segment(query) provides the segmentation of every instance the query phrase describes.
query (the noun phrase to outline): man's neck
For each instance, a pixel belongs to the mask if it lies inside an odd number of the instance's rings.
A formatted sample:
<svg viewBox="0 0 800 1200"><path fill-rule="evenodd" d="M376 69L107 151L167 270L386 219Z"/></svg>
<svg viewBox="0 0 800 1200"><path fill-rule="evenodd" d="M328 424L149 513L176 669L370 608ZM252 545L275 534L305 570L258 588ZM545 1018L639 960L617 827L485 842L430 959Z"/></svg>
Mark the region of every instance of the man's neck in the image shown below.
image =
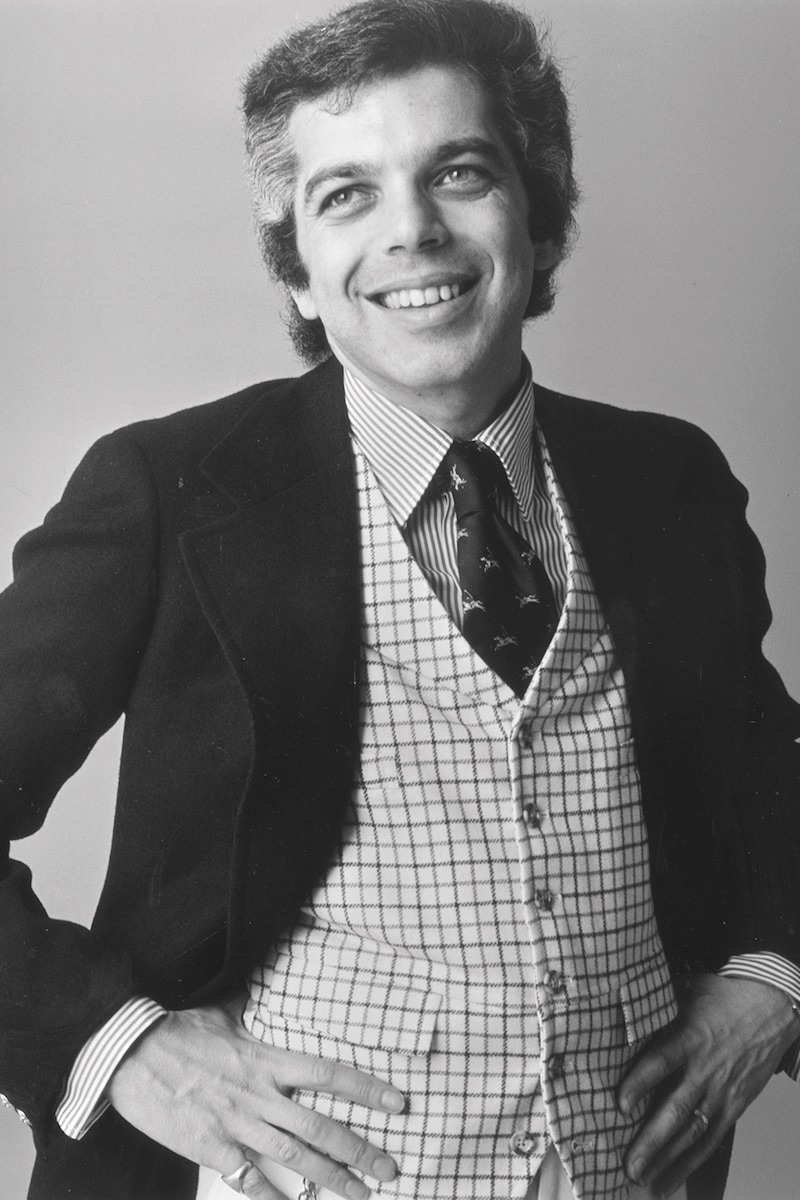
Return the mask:
<svg viewBox="0 0 800 1200"><path fill-rule="evenodd" d="M372 380L349 361L347 357L334 345L334 353L342 366L369 389L382 395L389 401L413 412L457 439L470 440L500 415L517 394L526 366L524 359L490 379L466 380L455 386L438 389L415 390L410 388L399 389L387 387L385 383Z"/></svg>

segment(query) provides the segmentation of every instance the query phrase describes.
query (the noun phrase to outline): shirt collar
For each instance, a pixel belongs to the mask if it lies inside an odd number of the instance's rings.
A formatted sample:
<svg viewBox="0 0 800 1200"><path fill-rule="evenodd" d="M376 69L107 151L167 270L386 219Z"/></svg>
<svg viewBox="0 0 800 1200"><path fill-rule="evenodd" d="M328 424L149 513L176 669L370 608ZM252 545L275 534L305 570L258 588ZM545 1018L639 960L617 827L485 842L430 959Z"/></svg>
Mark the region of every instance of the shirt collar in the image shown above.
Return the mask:
<svg viewBox="0 0 800 1200"><path fill-rule="evenodd" d="M345 369L344 376L345 398L355 440L371 466L394 519L404 526L427 489L452 441L451 436L419 415L387 399ZM528 362L524 359L524 373L519 387L510 405L473 440L482 441L496 453L504 468L516 500L525 518L530 520L532 513L534 457L533 450L534 411L532 379Z"/></svg>

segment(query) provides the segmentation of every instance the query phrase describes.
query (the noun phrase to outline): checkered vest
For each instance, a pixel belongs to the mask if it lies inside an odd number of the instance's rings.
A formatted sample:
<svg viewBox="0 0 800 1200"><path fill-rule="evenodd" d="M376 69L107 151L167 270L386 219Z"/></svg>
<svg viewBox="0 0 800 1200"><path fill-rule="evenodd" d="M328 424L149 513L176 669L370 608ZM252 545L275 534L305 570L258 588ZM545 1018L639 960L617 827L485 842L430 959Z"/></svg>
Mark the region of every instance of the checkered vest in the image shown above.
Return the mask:
<svg viewBox="0 0 800 1200"><path fill-rule="evenodd" d="M255 1035L287 1049L329 1057L390 1080L409 1097L407 1113L392 1117L324 1096L301 1094L299 1099L344 1123L397 1159L401 1174L375 1190L401 1200L524 1196L550 1142L554 1140L579 1200L610 1200L628 1195L620 1160L636 1122L619 1116L612 1097L623 1069L643 1040L675 1016L674 996L653 913L639 783L624 682L576 535L545 449L542 465L566 549L568 592L556 634L523 702L474 654L429 587L395 525L365 460L357 456L364 592L360 770L338 856L295 926L254 974L244 1023Z"/></svg>

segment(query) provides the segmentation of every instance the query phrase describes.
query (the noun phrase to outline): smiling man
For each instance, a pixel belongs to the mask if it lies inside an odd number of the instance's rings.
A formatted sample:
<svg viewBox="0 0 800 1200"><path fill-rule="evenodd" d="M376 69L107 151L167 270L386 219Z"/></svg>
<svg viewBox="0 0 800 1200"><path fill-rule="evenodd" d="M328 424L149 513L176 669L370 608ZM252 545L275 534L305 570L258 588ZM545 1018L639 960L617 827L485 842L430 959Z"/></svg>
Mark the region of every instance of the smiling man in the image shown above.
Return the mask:
<svg viewBox="0 0 800 1200"><path fill-rule="evenodd" d="M0 1082L37 1131L34 1200L190 1200L199 1195L366 1200L370 1187L398 1200L504 1196L518 1200L620 1200L686 1190L690 1200L720 1200L735 1119L781 1065L794 1072L800 1024L797 797L799 713L759 650L769 619L761 554L745 523L743 493L709 439L684 422L579 401L535 386L521 348L523 322L551 306L554 270L569 244L575 198L567 109L557 72L524 14L485 0L369 0L288 37L254 67L244 91L257 223L266 261L290 296L294 340L313 371L111 435L91 450L47 521L18 546L16 583L0 600L3 818L10 838L28 833L95 740L124 710L126 730L111 864L92 933L49 919L33 895L26 871L9 860L0 891L3 980Z"/></svg>
<svg viewBox="0 0 800 1200"><path fill-rule="evenodd" d="M295 110L289 127L299 161L296 208L298 253L308 272L308 283L292 293L304 319L320 320L340 362L370 386L458 436L469 437L495 417L520 376L522 323L530 297L534 268L552 268L559 255L550 242L534 245L529 234L529 202L511 151L496 127L489 98L481 82L461 69L430 65L368 86L343 112L330 108L330 96L304 103Z"/></svg>

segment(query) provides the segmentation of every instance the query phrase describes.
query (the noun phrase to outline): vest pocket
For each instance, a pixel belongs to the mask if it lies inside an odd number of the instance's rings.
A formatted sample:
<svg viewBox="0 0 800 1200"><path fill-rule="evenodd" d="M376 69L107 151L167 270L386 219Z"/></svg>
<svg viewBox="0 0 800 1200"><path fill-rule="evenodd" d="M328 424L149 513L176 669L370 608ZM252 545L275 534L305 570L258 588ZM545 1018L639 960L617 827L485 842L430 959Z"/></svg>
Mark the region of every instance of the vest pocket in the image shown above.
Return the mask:
<svg viewBox="0 0 800 1200"><path fill-rule="evenodd" d="M668 967L661 956L628 972L621 980L619 990L619 1000L622 1011L628 1044L633 1045L650 1037L674 1020L678 1011L674 989Z"/></svg>
<svg viewBox="0 0 800 1200"><path fill-rule="evenodd" d="M269 985L267 1008L272 1015L316 1033L362 1047L397 1052L408 1055L423 1055L429 1053L442 999L441 995L387 975L342 968L316 958L307 959L279 953Z"/></svg>

